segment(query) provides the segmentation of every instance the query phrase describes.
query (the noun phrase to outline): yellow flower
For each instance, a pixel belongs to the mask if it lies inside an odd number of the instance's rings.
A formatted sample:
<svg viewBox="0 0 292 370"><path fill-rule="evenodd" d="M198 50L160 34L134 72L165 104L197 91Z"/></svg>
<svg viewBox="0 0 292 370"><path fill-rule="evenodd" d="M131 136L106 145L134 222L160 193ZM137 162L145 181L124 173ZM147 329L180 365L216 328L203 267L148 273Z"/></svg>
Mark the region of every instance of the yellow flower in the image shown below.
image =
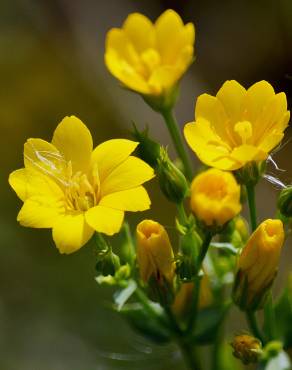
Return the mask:
<svg viewBox="0 0 292 370"><path fill-rule="evenodd" d="M203 163L224 170L235 170L244 166L249 162L265 160L273 148L279 144L284 135L284 131L288 124L290 114L287 110L287 102L285 92L275 94L273 87L266 81L257 82L247 90L234 80L225 82L218 92L216 97L206 94L199 96L195 110L195 122L187 123L184 129L185 137L189 145Z"/></svg>
<svg viewBox="0 0 292 370"><path fill-rule="evenodd" d="M180 288L175 298L172 308L173 312L178 316L184 317L186 315L190 313L191 304L192 300L192 297L194 293L194 282L189 282L187 283L183 283ZM206 274L204 274L200 284L199 304L199 308L202 309L207 307L211 305L213 300L212 292L210 284L210 280Z"/></svg>
<svg viewBox="0 0 292 370"><path fill-rule="evenodd" d="M174 10L167 10L158 18L154 24L146 17L139 13L134 13L129 15L123 24L122 28L114 28L109 31L106 38L106 43L105 62L107 67L112 74L128 88L144 95L160 95L172 88L182 76L193 60L195 31L192 22L184 25L179 15Z"/></svg>
<svg viewBox="0 0 292 370"><path fill-rule="evenodd" d="M146 283L153 275L158 281L163 277L170 282L172 281L174 274L174 256L171 244L167 233L164 227L157 222L150 220L144 220L137 225L136 233L137 241L137 257L141 279Z"/></svg>
<svg viewBox="0 0 292 370"><path fill-rule="evenodd" d="M123 221L125 211L140 211L148 209L150 205L150 200L146 191L141 185L153 177L153 170L145 163L131 154L139 143L122 139L115 139L107 141L99 145L93 150L93 144L91 135L88 129L78 118L71 116L63 119L56 129L51 143L40 139L29 139L24 146L24 168L17 170L10 174L9 183L24 203L17 217L18 221L24 226L38 228L52 228L53 238L60 253L71 253L82 247L91 237L95 231L111 235L119 231Z"/></svg>
<svg viewBox="0 0 292 370"><path fill-rule="evenodd" d="M221 226L229 221L239 213L241 209L240 196L240 187L231 173L212 168L202 173L195 177L191 185L191 199L190 204L193 212L199 220L203 221L208 226Z"/></svg>
<svg viewBox="0 0 292 370"><path fill-rule="evenodd" d="M259 225L249 239L238 260L238 271L234 289L234 301L243 309L255 309L262 306L263 300L267 291L271 286L277 271L282 247L284 240L284 231L282 221L279 220L267 219Z"/></svg>

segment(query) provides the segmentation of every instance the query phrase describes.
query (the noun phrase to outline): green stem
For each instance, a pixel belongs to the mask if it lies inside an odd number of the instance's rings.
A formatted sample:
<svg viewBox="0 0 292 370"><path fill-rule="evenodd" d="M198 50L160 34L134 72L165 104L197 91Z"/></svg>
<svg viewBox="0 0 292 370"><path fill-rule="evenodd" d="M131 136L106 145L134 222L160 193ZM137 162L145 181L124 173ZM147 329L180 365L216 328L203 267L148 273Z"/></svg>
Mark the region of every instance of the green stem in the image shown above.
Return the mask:
<svg viewBox="0 0 292 370"><path fill-rule="evenodd" d="M246 186L247 194L249 207L250 219L252 230L254 232L257 227L257 216L256 211L255 192L255 186L251 184L247 185Z"/></svg>
<svg viewBox="0 0 292 370"><path fill-rule="evenodd" d="M180 328L178 324L175 316L172 311L170 306L167 305L163 307L168 318L169 325L174 335L175 340L177 344L180 349L184 359L189 369L190 370L201 370L201 367L199 359L192 344L188 342L187 338L185 336L185 332Z"/></svg>
<svg viewBox="0 0 292 370"><path fill-rule="evenodd" d="M191 181L193 176L193 172L191 163L183 141L181 133L178 126L177 122L171 109L160 111L164 119L172 139L173 143L180 158L182 162L184 167L185 173L189 181Z"/></svg>
<svg viewBox="0 0 292 370"><path fill-rule="evenodd" d="M265 342L258 325L256 316L254 311L247 311L246 313L246 317L250 328L252 332L255 336L257 338L264 344Z"/></svg>
<svg viewBox="0 0 292 370"><path fill-rule="evenodd" d="M198 309L200 290L200 280L201 280L199 276L197 276L194 283L194 286L192 298L190 312L191 312L190 317L187 328L187 332L188 334L192 333L193 330L196 324L198 313ZM198 260L197 273L199 272L202 266L202 264L207 253L213 235L209 232L208 231L203 242Z"/></svg>
<svg viewBox="0 0 292 370"><path fill-rule="evenodd" d="M276 339L276 335L275 318L275 314L273 304L273 300L272 293L270 292L266 303L264 307L264 314L266 327L266 331L267 337L269 341Z"/></svg>

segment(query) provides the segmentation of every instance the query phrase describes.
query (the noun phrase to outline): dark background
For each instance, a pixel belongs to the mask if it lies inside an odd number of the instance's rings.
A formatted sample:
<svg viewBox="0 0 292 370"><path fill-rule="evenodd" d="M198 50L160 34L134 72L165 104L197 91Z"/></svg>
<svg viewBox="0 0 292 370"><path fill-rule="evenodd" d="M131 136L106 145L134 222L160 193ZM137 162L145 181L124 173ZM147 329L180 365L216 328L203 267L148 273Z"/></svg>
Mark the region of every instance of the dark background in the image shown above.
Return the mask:
<svg viewBox="0 0 292 370"><path fill-rule="evenodd" d="M105 34L111 27L120 26L129 12L140 11L154 20L164 10L170 7L178 11L185 21L194 21L196 28L196 60L183 80L180 99L176 111L181 125L193 119L194 100L202 92L215 93L226 79L235 79L247 87L258 80L265 79L272 83L276 91L286 91L291 109L292 83L292 0L210 1L109 0L105 1L91 0L0 0L0 115L1 139L0 230L1 234L0 261L0 370L96 370L121 368L126 369L164 369L181 368L179 355L173 347L156 348L133 333L124 322L107 308L106 303L111 297L112 292L97 285L94 280L95 253L93 243L71 256L62 256L57 252L48 230L35 230L23 228L16 223L16 216L21 203L7 184L9 172L22 166L22 151L25 140L30 137L39 137L49 140L56 126L64 116L74 114L81 118L92 131L95 143L114 137L129 137L129 130L132 119L142 128L148 122L153 137L165 144L171 142L160 117L149 109L138 96L122 90L103 64ZM172 230L174 221L168 215L175 210L159 194L154 181L149 187L154 204L151 211L130 218L135 222L147 216L158 220ZM260 217L273 217L278 188L263 180L258 189ZM286 183L291 183L291 162L292 144L287 141L291 130L287 130L286 144L274 157L280 168L286 169L286 173L269 170ZM281 286L291 266L290 239L284 250L281 272L276 285ZM243 326L236 313L236 318L228 331L230 335Z"/></svg>

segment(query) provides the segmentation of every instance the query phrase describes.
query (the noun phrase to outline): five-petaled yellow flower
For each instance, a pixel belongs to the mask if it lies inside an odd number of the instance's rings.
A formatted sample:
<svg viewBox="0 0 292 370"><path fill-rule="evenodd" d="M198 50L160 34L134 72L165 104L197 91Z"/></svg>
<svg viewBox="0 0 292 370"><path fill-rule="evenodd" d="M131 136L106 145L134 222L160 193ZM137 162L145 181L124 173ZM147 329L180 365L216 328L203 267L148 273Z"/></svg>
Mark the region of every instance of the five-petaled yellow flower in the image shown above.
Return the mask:
<svg viewBox="0 0 292 370"><path fill-rule="evenodd" d="M146 17L139 13L134 13L129 15L121 28L114 28L109 31L106 38L106 42L105 63L110 72L128 88L144 95L161 95L166 92L174 86L182 76L193 60L195 31L192 22L184 25L179 15L174 10L167 10L158 18L154 24Z"/></svg>
<svg viewBox="0 0 292 370"><path fill-rule="evenodd" d="M191 185L191 198L190 205L193 212L199 220L203 221L207 226L222 226L233 218L241 211L240 194L240 187L237 183L232 173L223 171L213 168L199 174L199 175L195 177Z"/></svg>
<svg viewBox="0 0 292 370"><path fill-rule="evenodd" d="M288 124L290 114L287 110L287 102L285 92L275 94L273 87L266 81L257 82L247 90L236 81L232 80L224 83L215 97L207 94L198 97L195 109L195 122L187 123L184 130L185 137L189 145L203 163L224 170L235 170L244 166L249 162L265 160L273 148L279 144L284 135L284 131Z"/></svg>
<svg viewBox="0 0 292 370"><path fill-rule="evenodd" d="M262 307L263 301L266 295L267 289L269 289L276 275L282 248L284 241L284 231L282 221L277 219L267 219L260 224L250 237L239 258L238 263L238 270L233 293L235 302L243 309L256 309Z"/></svg>
<svg viewBox="0 0 292 370"><path fill-rule="evenodd" d="M24 226L38 228L52 228L53 238L60 253L71 253L82 247L91 237L95 231L111 235L119 231L123 221L125 211L142 211L148 209L150 205L150 200L147 193L142 184L154 176L152 168L141 160L131 155L138 143L123 139L115 139L107 141L99 145L93 150L93 141L89 130L78 118L71 116L63 119L56 129L51 143L40 139L29 139L24 146L24 168L14 171L9 178L9 183L24 203L17 217L18 221Z"/></svg>

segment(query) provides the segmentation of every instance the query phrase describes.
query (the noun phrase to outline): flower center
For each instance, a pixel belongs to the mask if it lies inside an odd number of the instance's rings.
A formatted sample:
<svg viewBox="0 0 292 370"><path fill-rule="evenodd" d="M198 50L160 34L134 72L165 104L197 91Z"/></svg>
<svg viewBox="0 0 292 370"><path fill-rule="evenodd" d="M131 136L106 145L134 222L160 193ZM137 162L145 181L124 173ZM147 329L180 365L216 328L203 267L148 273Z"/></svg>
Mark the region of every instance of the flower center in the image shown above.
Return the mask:
<svg viewBox="0 0 292 370"><path fill-rule="evenodd" d="M97 168L93 168L90 176L80 172L75 173L68 182L68 184L65 188L65 193L66 205L69 211L70 210L86 211L91 208L98 204L100 197L100 185Z"/></svg>
<svg viewBox="0 0 292 370"><path fill-rule="evenodd" d="M242 144L246 144L248 139L249 139L252 137L253 131L251 123L248 121L240 121L235 124L234 129L235 133L237 133L241 140Z"/></svg>
<svg viewBox="0 0 292 370"><path fill-rule="evenodd" d="M147 80L151 77L152 73L161 63L161 59L159 54L155 49L149 48L151 49L147 49L140 54L140 58L139 62L140 62L137 68L138 73L139 73Z"/></svg>

